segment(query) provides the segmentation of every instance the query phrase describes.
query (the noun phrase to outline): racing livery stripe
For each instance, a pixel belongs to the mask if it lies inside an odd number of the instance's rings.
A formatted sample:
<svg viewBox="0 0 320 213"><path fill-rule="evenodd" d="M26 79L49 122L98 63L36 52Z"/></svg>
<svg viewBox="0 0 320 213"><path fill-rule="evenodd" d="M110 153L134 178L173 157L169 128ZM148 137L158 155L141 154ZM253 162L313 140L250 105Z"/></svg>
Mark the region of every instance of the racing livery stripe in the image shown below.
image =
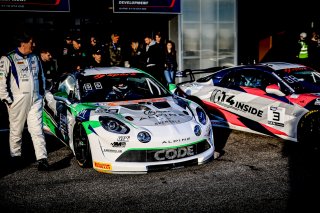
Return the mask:
<svg viewBox="0 0 320 213"><path fill-rule="evenodd" d="M242 116L237 115L224 109L213 103L204 101L206 104L216 108L217 109L221 112L223 116L222 116L228 123L241 127L247 128L252 130L258 132L268 135L273 136L282 135L286 136L288 135L284 132L271 127L252 120Z"/></svg>
<svg viewBox="0 0 320 213"><path fill-rule="evenodd" d="M264 91L260 89L256 88L245 87L241 87L246 93L258 96L264 98L269 99L275 101L279 101L283 102L287 104L292 104L287 97L283 96L279 96L270 94L268 94Z"/></svg>
<svg viewBox="0 0 320 213"><path fill-rule="evenodd" d="M301 106L302 107L309 109L312 109L310 108L314 107L314 102L312 101L317 100L318 97L319 99L319 96L310 94L305 94L303 95L297 95L297 97L292 97L291 95L290 100L290 101Z"/></svg>

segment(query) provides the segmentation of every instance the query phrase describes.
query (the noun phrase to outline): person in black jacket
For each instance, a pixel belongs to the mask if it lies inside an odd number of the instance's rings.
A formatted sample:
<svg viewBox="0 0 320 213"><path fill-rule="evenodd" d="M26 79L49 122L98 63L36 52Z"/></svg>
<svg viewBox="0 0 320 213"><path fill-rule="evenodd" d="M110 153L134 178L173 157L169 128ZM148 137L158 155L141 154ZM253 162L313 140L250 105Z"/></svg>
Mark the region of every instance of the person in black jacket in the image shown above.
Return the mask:
<svg viewBox="0 0 320 213"><path fill-rule="evenodd" d="M155 39L154 41L150 35L146 35L144 41L145 41L144 50L143 48L144 67L145 71L152 75L154 77L163 84L165 83L164 77L163 74L163 63L161 63L163 57L162 56L163 52L161 50L156 44Z"/></svg>
<svg viewBox="0 0 320 213"><path fill-rule="evenodd" d="M165 65L164 76L167 82L167 84L175 83L175 77L177 69L177 64L176 53L175 44L173 41L169 40L168 42L167 40L165 51Z"/></svg>

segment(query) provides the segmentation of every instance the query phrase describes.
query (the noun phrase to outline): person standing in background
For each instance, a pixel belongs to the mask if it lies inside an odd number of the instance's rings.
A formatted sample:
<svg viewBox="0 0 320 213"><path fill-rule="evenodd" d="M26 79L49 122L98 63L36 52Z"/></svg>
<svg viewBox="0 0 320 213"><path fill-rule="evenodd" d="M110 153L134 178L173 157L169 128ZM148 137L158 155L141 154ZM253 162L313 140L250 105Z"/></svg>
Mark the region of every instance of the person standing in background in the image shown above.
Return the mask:
<svg viewBox="0 0 320 213"><path fill-rule="evenodd" d="M156 42L152 38L150 35L146 35L144 39L145 43L143 50L143 59L144 67L145 71L152 75L154 77L160 82L163 84L165 83L164 76L163 77L164 64L160 59L163 52L156 46Z"/></svg>
<svg viewBox="0 0 320 213"><path fill-rule="evenodd" d="M311 67L315 69L319 70L320 66L320 41L319 34L315 31L313 31L310 38L308 50L309 54L309 62Z"/></svg>
<svg viewBox="0 0 320 213"><path fill-rule="evenodd" d="M103 51L102 50L97 48L96 50L92 50L92 54L91 52L92 57L89 61L89 66L88 66L89 68L100 67L105 67L109 66L103 54Z"/></svg>
<svg viewBox="0 0 320 213"><path fill-rule="evenodd" d="M70 52L70 57L69 55L71 66L69 71L66 72L76 71L79 71L84 69L87 67L88 61L88 57L87 53L82 45L82 39L79 37L75 37L72 42L73 46L72 50Z"/></svg>
<svg viewBox="0 0 320 213"><path fill-rule="evenodd" d="M142 57L142 49L140 45L138 40L133 39L130 44L130 46L127 55L126 61L128 61L128 62L127 66L130 67L142 69L143 68Z"/></svg>
<svg viewBox="0 0 320 213"><path fill-rule="evenodd" d="M111 40L110 42L106 44L106 53L110 66L124 66L124 63L122 49L119 39L120 39L120 35L116 33L112 33L111 36Z"/></svg>
<svg viewBox="0 0 320 213"><path fill-rule="evenodd" d="M300 36L299 39L297 43L297 55L296 53L297 63L299 63L308 66L309 64L309 52L308 48L309 44L307 37L307 33L303 32L299 34L301 35Z"/></svg>
<svg viewBox="0 0 320 213"><path fill-rule="evenodd" d="M173 41L169 40L168 40L166 44L165 55L165 65L164 76L166 80L168 85L173 83L174 85L175 81L175 77L177 69L177 62L175 44Z"/></svg>
<svg viewBox="0 0 320 213"><path fill-rule="evenodd" d="M26 122L33 143L35 154L38 164L38 171L49 170L49 165L47 159L47 152L45 138L43 130L43 121L42 117L43 109L43 98L45 90L45 78L39 57L35 54L33 52L35 46L34 37L30 34L26 32L22 32L16 36L16 49L1 57L0 62L0 98L7 106L9 118L10 136L9 135L10 154L12 158L14 166L20 168L23 162L22 158L22 135L24 128Z"/></svg>
<svg viewBox="0 0 320 213"><path fill-rule="evenodd" d="M45 48L41 48L39 52L39 57L41 61L42 66L46 81L46 86L48 87L52 86L53 81L59 77L58 72L57 64L57 60L53 58L53 57L50 50Z"/></svg>

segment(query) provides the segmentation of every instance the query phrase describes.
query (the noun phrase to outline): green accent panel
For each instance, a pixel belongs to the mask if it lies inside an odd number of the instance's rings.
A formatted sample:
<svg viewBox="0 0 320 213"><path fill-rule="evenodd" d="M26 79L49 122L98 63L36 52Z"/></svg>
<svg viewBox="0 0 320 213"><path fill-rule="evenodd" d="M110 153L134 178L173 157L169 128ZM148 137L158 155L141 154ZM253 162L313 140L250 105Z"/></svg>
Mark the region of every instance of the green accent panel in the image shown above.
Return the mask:
<svg viewBox="0 0 320 213"><path fill-rule="evenodd" d="M58 92L54 93L54 96L58 96L66 98L68 98L68 94L65 92Z"/></svg>
<svg viewBox="0 0 320 213"><path fill-rule="evenodd" d="M82 124L85 130L88 135L92 133L93 133L91 129L89 129L89 126L93 127L91 128L96 128L101 126L100 122L98 121L86 121L88 122L83 122Z"/></svg>
<svg viewBox="0 0 320 213"><path fill-rule="evenodd" d="M43 121L46 126L50 129L51 133L54 133L52 134L57 135L57 130L58 130L56 126L52 120L51 119L49 115L44 111L43 112Z"/></svg>

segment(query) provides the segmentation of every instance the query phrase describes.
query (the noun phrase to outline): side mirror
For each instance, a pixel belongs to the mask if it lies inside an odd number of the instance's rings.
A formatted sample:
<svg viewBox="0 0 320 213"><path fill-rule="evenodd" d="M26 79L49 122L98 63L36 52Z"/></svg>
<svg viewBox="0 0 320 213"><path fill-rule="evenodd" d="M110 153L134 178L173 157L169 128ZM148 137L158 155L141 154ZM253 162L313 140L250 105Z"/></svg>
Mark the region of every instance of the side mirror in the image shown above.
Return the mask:
<svg viewBox="0 0 320 213"><path fill-rule="evenodd" d="M57 101L64 103L68 106L69 106L73 103L69 100L67 99L69 98L59 96L54 96L54 99Z"/></svg>
<svg viewBox="0 0 320 213"><path fill-rule="evenodd" d="M269 94L273 94L279 96L285 96L285 95L280 89L279 85L275 84L270 84L272 85L268 85L266 88L266 92Z"/></svg>

